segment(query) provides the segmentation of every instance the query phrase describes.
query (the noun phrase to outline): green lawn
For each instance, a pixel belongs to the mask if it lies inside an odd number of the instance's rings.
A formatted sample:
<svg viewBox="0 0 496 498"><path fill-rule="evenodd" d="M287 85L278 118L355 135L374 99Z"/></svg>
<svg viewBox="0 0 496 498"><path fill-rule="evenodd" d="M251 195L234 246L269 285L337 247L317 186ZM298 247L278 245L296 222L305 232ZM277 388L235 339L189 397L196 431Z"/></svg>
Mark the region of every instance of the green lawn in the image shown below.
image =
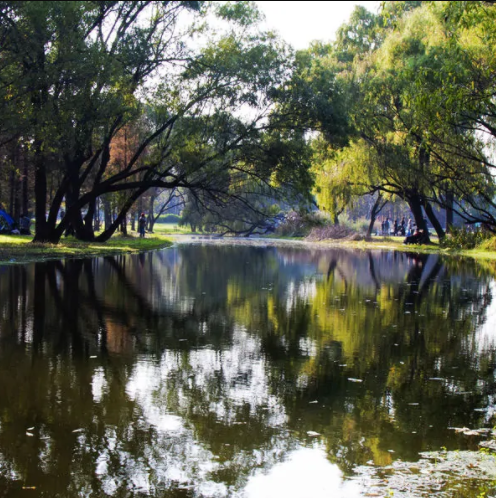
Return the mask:
<svg viewBox="0 0 496 498"><path fill-rule="evenodd" d="M463 256L481 259L496 260L496 251L491 245L487 244L484 246L473 249L460 250L446 249L439 246L437 237L431 236L432 243L428 245L407 245L403 244L404 237L395 237L373 236L371 241L324 240L318 243L323 245L345 247L363 249L389 249L407 252L430 253L458 256Z"/></svg>
<svg viewBox="0 0 496 498"><path fill-rule="evenodd" d="M114 235L107 243L87 243L78 241L72 237L63 238L58 245L33 243L31 236L0 235L0 264L34 261L67 257L80 257L117 254L134 253L168 247L173 244L170 239L159 233L149 234L143 239L138 238L134 233L129 236Z"/></svg>
<svg viewBox="0 0 496 498"><path fill-rule="evenodd" d="M190 227L179 226L178 224L162 223L156 223L154 227L154 234L163 235L171 235L190 234L192 233Z"/></svg>

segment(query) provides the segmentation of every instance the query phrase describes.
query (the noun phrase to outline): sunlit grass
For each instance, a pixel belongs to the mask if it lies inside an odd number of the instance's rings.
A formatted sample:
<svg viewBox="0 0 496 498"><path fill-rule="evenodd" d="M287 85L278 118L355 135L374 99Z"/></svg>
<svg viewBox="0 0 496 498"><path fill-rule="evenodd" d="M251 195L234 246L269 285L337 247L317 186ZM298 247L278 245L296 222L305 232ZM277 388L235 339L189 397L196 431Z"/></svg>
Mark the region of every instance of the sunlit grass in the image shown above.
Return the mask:
<svg viewBox="0 0 496 498"><path fill-rule="evenodd" d="M48 244L32 243L32 236L0 235L0 263L7 263L21 262L68 257L78 257L132 253L140 252L168 247L172 244L171 240L162 234L149 234L144 238L140 238L133 234L128 236L116 235L107 242L103 243L93 242L81 242L72 237L63 238L59 244Z"/></svg>
<svg viewBox="0 0 496 498"><path fill-rule="evenodd" d="M192 234L190 227L180 226L178 224L160 223L156 223L154 227L154 234L158 234L163 235L165 234L170 235Z"/></svg>

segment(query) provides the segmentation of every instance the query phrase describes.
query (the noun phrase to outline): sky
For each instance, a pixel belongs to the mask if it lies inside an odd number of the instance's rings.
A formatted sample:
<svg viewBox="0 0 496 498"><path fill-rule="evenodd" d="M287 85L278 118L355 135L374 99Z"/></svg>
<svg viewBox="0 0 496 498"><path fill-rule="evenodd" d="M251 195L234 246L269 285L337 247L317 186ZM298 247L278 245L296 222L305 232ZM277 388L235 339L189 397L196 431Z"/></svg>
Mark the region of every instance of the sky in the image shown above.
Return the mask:
<svg viewBox="0 0 496 498"><path fill-rule="evenodd" d="M276 30L283 39L297 49L303 49L308 47L313 40L333 41L335 33L340 26L348 20L355 6L359 4L364 6L373 13L377 13L382 2L378 1L288 1L284 2L278 1L257 1L256 3L264 14L266 18L265 28Z"/></svg>

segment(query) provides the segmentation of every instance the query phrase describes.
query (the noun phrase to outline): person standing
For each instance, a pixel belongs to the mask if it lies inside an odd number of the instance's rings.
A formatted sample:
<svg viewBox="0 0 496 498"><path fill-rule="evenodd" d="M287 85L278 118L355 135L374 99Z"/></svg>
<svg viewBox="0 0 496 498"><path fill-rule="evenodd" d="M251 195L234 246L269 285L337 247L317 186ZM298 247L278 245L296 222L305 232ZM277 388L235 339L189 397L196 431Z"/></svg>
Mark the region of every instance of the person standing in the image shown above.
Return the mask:
<svg viewBox="0 0 496 498"><path fill-rule="evenodd" d="M31 221L30 217L26 214L24 212L19 220L19 226L20 234L23 235L31 235L30 229Z"/></svg>
<svg viewBox="0 0 496 498"><path fill-rule="evenodd" d="M144 238L145 236L146 227L147 221L145 213L142 213L138 221L138 226L140 238Z"/></svg>

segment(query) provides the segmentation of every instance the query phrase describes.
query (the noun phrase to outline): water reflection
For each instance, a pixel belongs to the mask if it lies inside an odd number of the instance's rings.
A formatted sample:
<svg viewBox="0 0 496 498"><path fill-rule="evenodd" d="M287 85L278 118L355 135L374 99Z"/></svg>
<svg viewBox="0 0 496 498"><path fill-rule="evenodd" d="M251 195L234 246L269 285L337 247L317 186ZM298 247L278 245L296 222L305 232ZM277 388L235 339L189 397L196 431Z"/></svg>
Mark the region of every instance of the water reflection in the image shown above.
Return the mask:
<svg viewBox="0 0 496 498"><path fill-rule="evenodd" d="M137 256L56 262L0 268L0 497L25 494L24 486L40 496L164 496L171 497L274 496L273 488L285 490L280 496L319 496L320 491L349 497L359 494L358 485L342 481L358 464L390 464L394 459L417 460L419 451L441 448L475 448L477 441L456 433L448 428L491 426L495 397L495 345L490 330L494 330L494 278L470 261L444 260L434 255L425 255L209 245L186 245L170 250ZM304 460L314 472L301 495L297 484Z"/></svg>

